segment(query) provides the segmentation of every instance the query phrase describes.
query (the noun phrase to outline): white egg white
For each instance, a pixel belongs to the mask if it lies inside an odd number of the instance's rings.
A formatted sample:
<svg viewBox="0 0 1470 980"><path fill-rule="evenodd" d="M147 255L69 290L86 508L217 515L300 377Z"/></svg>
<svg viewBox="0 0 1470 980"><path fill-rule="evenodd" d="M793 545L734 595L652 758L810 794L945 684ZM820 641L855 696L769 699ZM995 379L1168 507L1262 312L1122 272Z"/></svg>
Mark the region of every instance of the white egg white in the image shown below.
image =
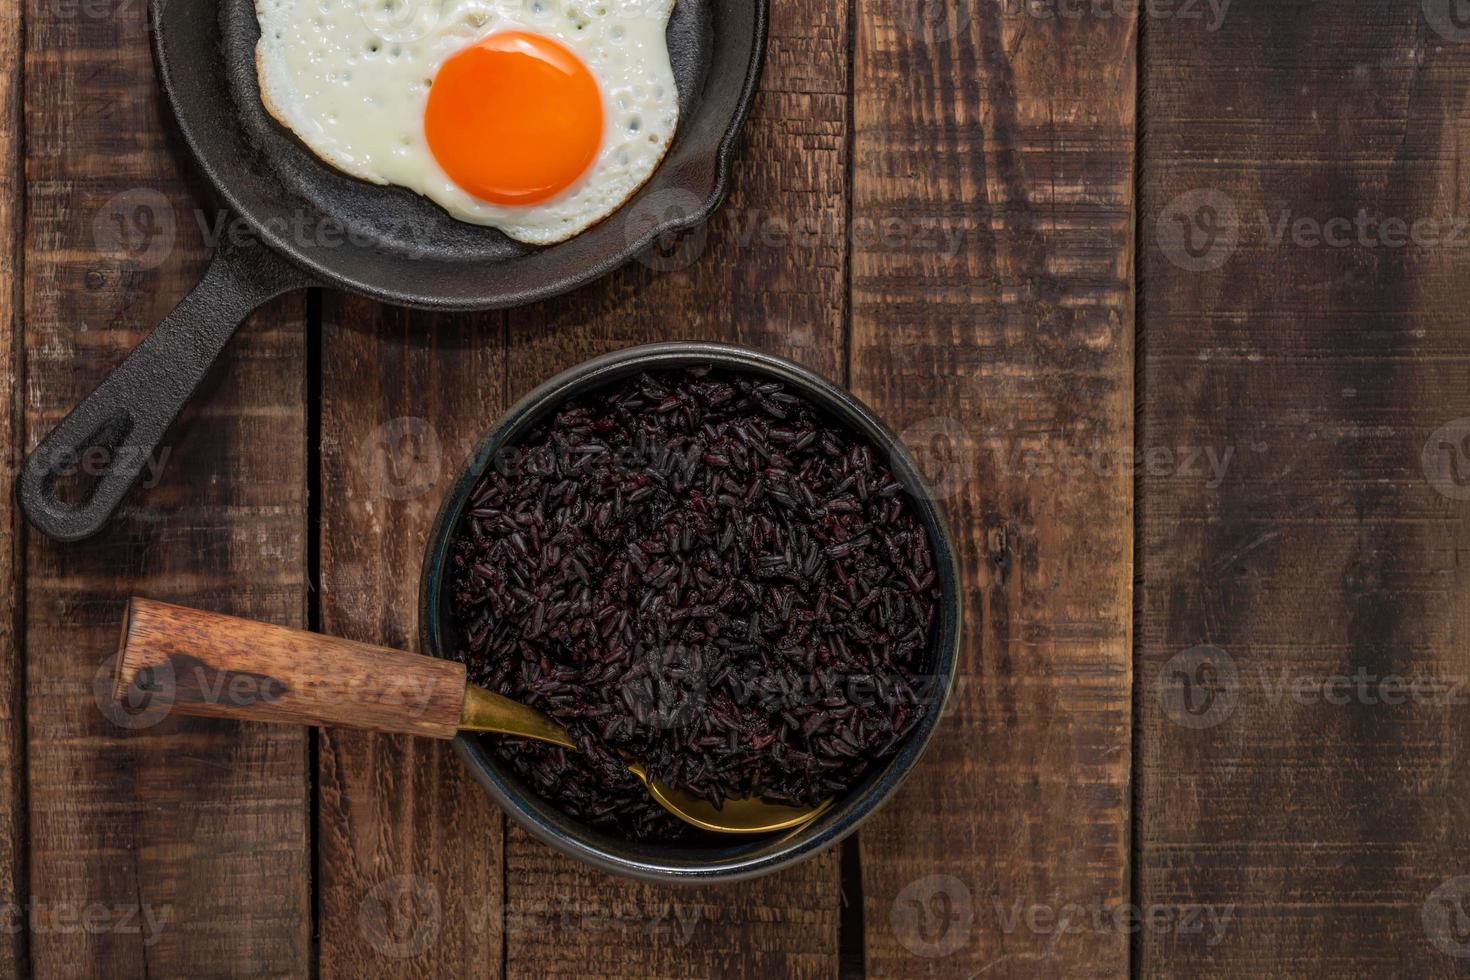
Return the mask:
<svg viewBox="0 0 1470 980"><path fill-rule="evenodd" d="M457 220L496 227L519 241L545 245L572 237L611 214L648 180L666 153L678 122L678 100L665 34L675 0L255 0L261 34L255 53L262 99L269 112L328 164L365 181L407 187L435 201ZM604 100L603 141L595 161L579 182L549 201L525 206L497 205L475 197L458 186L437 163L426 140L423 118L431 82L443 61L481 38L510 29L536 33L558 40L583 60L597 81Z"/></svg>

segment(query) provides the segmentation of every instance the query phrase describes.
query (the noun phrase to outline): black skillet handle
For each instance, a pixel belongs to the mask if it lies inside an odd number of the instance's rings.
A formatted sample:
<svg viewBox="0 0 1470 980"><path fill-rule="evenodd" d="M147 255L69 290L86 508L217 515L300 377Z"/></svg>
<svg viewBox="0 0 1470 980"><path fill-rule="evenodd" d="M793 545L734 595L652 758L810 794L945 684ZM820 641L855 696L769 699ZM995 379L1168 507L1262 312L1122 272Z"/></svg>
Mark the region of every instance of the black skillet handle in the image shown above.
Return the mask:
<svg viewBox="0 0 1470 980"><path fill-rule="evenodd" d="M315 284L309 276L251 239L233 242L226 236L202 280L117 368L39 444L26 460L19 486L20 505L32 526L62 542L80 540L98 532L121 503L164 436L240 323L261 304L283 293ZM59 495L59 480L96 460L95 484L84 500L70 504Z"/></svg>

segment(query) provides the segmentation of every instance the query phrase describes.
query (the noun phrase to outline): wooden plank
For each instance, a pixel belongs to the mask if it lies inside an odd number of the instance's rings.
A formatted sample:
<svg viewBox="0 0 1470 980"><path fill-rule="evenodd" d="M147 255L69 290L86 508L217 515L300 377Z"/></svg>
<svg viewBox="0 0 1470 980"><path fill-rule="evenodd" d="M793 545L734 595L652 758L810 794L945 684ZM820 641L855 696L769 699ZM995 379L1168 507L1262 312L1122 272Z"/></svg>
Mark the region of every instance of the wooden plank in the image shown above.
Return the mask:
<svg viewBox="0 0 1470 980"><path fill-rule="evenodd" d="M510 376L514 397L553 373L600 352L656 340L697 338L733 341L795 357L817 370L840 380L844 358L843 318L846 238L847 18L843 4L773 4L769 59L755 111L748 124L731 200L703 231L678 250L660 254L570 298L511 314ZM610 877L559 856L512 825L507 838L507 975L512 976L833 976L838 968L839 886L836 852L775 876L739 885L697 888L648 885Z"/></svg>
<svg viewBox="0 0 1470 980"><path fill-rule="evenodd" d="M322 340L321 617L323 632L407 650L417 649L417 596L427 534L448 486L474 445L506 407L503 314L455 317L387 309L357 298L327 296ZM321 731L318 770L321 976L500 976L502 954L502 815L444 742L328 729Z"/></svg>
<svg viewBox="0 0 1470 980"><path fill-rule="evenodd" d="M14 481L19 471L19 448L23 442L21 423L23 408L20 350L22 322L21 241L24 207L22 177L22 116L19 78L23 60L21 6L15 3L0 13L0 120L0 223L0 390L10 394L0 406L0 449L5 464L0 467L0 907L18 911L25 899L25 838L24 657L20 636L24 564L20 533L21 519L15 504ZM21 928L7 929L0 943L0 977L18 977L27 974L26 939Z"/></svg>
<svg viewBox="0 0 1470 980"><path fill-rule="evenodd" d="M1447 2L1235 5L1217 33L1160 23L1146 31L1146 138L1142 147L1143 446L1232 454L1223 479L1167 468L1142 470L1137 885L1140 904L1210 906L1231 917L1225 930L1144 930L1136 947L1142 975L1463 976L1470 867L1467 857L1470 721L1463 706L1470 583L1467 471L1470 398L1466 209L1470 35Z"/></svg>
<svg viewBox="0 0 1470 980"><path fill-rule="evenodd" d="M1128 967L1128 936L1092 915L1126 903L1129 805L1132 389L1131 234L1135 19L1122 4L1105 17L1082 4L1079 17L1046 16L1049 5L972 3L934 4L882 0L857 5L853 182L852 387L900 430L943 496L965 567L967 634L959 688L930 753L895 800L860 833L867 967L872 975L1017 976L1123 975Z"/></svg>
<svg viewBox="0 0 1470 980"><path fill-rule="evenodd" d="M263 975L304 975L309 967L308 809L305 731L197 720L104 714L93 685L115 647L122 599L132 592L300 627L305 622L305 465L303 302L297 297L273 305L241 334L193 406L166 437L167 467L156 484L131 498L117 521L92 541L63 547L30 533L25 601L30 810L30 959L37 975L216 976L244 969ZM164 140L141 3L81 5L29 4L25 70L27 207L25 287L25 431L32 445L99 381L201 275L204 256L196 213Z"/></svg>

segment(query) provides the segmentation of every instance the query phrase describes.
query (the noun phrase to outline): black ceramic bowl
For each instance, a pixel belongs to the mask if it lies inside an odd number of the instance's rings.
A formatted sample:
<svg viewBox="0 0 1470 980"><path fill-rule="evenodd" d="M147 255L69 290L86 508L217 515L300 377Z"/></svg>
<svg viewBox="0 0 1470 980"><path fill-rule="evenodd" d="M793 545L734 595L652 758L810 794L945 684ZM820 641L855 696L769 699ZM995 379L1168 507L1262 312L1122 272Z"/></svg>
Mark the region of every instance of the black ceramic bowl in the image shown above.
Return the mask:
<svg viewBox="0 0 1470 980"><path fill-rule="evenodd" d="M494 800L533 835L561 851L610 872L656 880L728 881L766 874L808 858L845 837L890 797L914 766L935 731L956 672L961 629L959 578L953 541L932 494L907 451L870 410L836 385L785 359L737 347L708 343L663 343L629 349L590 360L549 380L518 402L478 446L453 485L433 528L422 580L420 618L423 650L436 656L449 656L455 641L453 614L443 585L448 553L470 492L501 451L516 444L536 424L549 418L567 399L643 371L705 364L780 381L886 454L893 473L907 488L933 546L941 595L939 624L924 672L935 679L927 713L890 760L813 821L795 830L751 838L729 835L728 844L711 846L635 843L610 836L568 816L534 793L496 759L476 735L456 738L457 751Z"/></svg>

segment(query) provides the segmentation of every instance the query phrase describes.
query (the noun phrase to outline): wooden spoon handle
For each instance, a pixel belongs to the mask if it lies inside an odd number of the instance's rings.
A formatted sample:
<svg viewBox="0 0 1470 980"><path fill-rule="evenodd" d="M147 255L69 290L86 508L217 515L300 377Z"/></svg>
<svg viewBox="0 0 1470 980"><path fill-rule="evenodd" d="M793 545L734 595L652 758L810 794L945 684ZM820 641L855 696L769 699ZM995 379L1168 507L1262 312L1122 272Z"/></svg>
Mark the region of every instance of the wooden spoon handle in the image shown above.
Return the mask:
<svg viewBox="0 0 1470 980"><path fill-rule="evenodd" d="M166 704L181 714L315 725L333 725L451 739L457 732L465 698L466 668L458 663L134 597L127 606L116 665L115 697Z"/></svg>

